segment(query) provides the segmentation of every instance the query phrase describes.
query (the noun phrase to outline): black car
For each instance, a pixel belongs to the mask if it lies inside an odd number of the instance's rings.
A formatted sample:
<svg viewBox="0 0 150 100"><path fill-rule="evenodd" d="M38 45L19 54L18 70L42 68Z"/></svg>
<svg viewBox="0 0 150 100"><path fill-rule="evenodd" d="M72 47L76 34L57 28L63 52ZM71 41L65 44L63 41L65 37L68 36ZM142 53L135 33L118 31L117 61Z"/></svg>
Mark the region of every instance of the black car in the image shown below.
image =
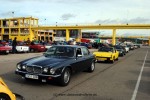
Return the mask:
<svg viewBox="0 0 150 100"><path fill-rule="evenodd" d="M64 86L68 85L70 81L71 75L77 72L85 71L85 70L89 72L93 72L95 68L95 59L93 54L91 54L87 48L83 46L79 46L61 45L55 45L57 46L53 46L47 50L48 51L44 53L43 56L36 57L25 60L18 63L17 66L15 73L22 76L23 77L28 80L29 79L42 80L40 81L46 82L46 81L55 79L59 81L60 85Z"/></svg>
<svg viewBox="0 0 150 100"><path fill-rule="evenodd" d="M124 47L120 45L115 45L117 46L114 46L117 51L119 51L119 56L123 56L126 55L126 51Z"/></svg>

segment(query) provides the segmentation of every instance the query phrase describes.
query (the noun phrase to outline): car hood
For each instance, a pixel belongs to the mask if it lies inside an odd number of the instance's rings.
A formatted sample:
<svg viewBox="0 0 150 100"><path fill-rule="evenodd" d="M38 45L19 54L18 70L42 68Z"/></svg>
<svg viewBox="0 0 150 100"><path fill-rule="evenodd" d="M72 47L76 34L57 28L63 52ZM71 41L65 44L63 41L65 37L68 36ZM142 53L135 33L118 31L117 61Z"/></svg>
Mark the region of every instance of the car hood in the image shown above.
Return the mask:
<svg viewBox="0 0 150 100"><path fill-rule="evenodd" d="M35 65L39 66L50 67L57 66L64 63L64 62L68 60L68 58L56 57L49 57L42 56L34 58L24 61L26 62L23 62L23 64L25 64L29 66Z"/></svg>

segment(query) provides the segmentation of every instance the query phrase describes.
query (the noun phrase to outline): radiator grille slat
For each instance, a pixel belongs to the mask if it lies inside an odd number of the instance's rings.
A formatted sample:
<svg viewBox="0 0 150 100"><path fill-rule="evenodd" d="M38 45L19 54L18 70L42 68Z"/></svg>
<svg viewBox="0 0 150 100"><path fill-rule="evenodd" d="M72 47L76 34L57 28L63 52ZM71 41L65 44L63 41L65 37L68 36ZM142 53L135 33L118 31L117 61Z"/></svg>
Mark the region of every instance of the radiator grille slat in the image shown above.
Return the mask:
<svg viewBox="0 0 150 100"><path fill-rule="evenodd" d="M37 74L41 74L42 72L42 67L40 66L27 66L26 69L27 72Z"/></svg>

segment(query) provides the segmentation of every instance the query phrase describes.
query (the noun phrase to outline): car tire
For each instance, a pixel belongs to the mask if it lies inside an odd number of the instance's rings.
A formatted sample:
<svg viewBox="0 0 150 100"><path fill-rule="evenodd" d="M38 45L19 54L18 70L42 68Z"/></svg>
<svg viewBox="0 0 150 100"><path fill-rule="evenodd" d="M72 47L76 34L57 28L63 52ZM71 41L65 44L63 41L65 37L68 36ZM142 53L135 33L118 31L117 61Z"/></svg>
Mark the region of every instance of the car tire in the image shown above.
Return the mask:
<svg viewBox="0 0 150 100"><path fill-rule="evenodd" d="M0 94L0 100L11 100L9 96L6 94Z"/></svg>
<svg viewBox="0 0 150 100"><path fill-rule="evenodd" d="M94 61L90 64L92 65L88 68L88 72L93 72L95 69L95 65Z"/></svg>
<svg viewBox="0 0 150 100"><path fill-rule="evenodd" d="M30 49L30 52L34 52L35 50L34 49Z"/></svg>
<svg viewBox="0 0 150 100"><path fill-rule="evenodd" d="M120 59L117 57L116 60L117 61Z"/></svg>
<svg viewBox="0 0 150 100"><path fill-rule="evenodd" d="M69 68L66 68L63 72L61 76L60 77L59 82L61 86L67 86L69 84L71 77L71 72Z"/></svg>
<svg viewBox="0 0 150 100"><path fill-rule="evenodd" d="M109 62L114 63L115 59L115 57L112 58L114 59Z"/></svg>

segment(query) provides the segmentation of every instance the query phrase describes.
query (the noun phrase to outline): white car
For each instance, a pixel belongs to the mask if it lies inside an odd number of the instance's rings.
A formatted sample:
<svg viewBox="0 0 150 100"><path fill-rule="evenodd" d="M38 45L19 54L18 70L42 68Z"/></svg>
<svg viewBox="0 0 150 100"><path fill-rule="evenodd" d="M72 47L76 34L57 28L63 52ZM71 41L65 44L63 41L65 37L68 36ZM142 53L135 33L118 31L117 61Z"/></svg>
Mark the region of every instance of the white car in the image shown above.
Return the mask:
<svg viewBox="0 0 150 100"><path fill-rule="evenodd" d="M129 47L125 46L125 51L128 52L129 52Z"/></svg>
<svg viewBox="0 0 150 100"><path fill-rule="evenodd" d="M29 46L16 46L17 53L18 52L29 52Z"/></svg>
<svg viewBox="0 0 150 100"><path fill-rule="evenodd" d="M19 52L29 52L30 48L29 50L29 46L28 46L23 42L18 42L16 47L16 51ZM11 47L12 49L12 46Z"/></svg>

